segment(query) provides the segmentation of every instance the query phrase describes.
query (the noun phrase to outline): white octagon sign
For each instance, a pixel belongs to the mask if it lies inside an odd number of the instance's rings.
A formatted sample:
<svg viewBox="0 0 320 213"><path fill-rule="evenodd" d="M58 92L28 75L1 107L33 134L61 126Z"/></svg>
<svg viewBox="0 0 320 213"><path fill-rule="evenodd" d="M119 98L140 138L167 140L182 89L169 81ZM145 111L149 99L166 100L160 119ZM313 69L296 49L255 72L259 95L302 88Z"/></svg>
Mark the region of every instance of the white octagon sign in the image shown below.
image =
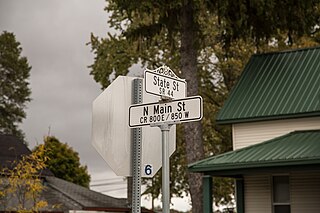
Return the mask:
<svg viewBox="0 0 320 213"><path fill-rule="evenodd" d="M93 102L92 131L92 143L94 147L115 173L119 176L131 176L131 130L128 125L129 121L129 113L128 109L132 102L133 77L120 76L114 80L111 85L100 94ZM161 132L159 128L146 126L142 128L142 144L141 173L143 177L151 177L161 168L162 162L161 155L162 151ZM176 141L176 131L175 126L172 126L170 130L169 143L169 151L170 155L175 151ZM143 102L153 102L158 101L158 97L146 93L143 87Z"/></svg>

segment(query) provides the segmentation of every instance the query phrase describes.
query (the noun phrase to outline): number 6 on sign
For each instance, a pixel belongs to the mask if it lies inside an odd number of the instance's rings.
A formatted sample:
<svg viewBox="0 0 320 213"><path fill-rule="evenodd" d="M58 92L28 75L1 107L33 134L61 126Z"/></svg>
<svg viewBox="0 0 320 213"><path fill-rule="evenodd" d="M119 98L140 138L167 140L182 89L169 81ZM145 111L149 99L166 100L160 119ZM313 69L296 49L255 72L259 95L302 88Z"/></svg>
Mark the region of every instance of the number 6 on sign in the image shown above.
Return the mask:
<svg viewBox="0 0 320 213"><path fill-rule="evenodd" d="M144 171L145 175L150 176L152 176L153 172L153 168L152 165L148 164L147 163L144 167Z"/></svg>

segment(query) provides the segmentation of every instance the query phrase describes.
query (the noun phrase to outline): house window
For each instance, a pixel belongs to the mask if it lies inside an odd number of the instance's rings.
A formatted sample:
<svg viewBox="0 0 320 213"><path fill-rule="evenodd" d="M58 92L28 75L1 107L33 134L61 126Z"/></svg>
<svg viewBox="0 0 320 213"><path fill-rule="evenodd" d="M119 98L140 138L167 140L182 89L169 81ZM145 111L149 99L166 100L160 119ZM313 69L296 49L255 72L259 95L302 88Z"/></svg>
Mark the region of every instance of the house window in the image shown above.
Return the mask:
<svg viewBox="0 0 320 213"><path fill-rule="evenodd" d="M290 189L289 176L273 176L273 213L290 213Z"/></svg>

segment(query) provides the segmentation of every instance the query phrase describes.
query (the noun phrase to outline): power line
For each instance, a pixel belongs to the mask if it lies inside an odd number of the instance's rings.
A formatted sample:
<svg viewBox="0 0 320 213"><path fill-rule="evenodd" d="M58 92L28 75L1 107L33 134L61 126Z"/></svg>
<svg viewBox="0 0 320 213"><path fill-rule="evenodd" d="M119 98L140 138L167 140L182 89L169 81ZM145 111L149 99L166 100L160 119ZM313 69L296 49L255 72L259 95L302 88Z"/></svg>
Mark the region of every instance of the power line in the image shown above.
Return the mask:
<svg viewBox="0 0 320 213"><path fill-rule="evenodd" d="M120 177L117 177L113 178L107 178L101 179L91 180L91 182L96 182L109 181L122 179L123 180L125 179Z"/></svg>
<svg viewBox="0 0 320 213"><path fill-rule="evenodd" d="M120 187L122 188L117 188L113 189L100 191L100 193L105 193L115 191L125 190L128 188L126 187Z"/></svg>
<svg viewBox="0 0 320 213"><path fill-rule="evenodd" d="M104 183L90 184L90 187L107 186L113 185L126 184L126 182L122 181L116 181L114 182L108 182Z"/></svg>

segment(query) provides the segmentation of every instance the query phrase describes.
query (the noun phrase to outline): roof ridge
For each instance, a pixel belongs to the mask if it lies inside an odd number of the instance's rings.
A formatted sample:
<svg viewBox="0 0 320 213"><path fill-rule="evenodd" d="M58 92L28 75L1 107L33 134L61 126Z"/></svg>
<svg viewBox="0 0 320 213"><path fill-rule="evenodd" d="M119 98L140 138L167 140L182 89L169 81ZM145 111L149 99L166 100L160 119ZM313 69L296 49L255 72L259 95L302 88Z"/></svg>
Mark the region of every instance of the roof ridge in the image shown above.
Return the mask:
<svg viewBox="0 0 320 213"><path fill-rule="evenodd" d="M282 138L288 137L288 136L297 134L301 133L310 132L320 132L320 129L311 129L309 130L295 130L290 132L273 138L262 142L245 147L235 150L232 152L237 152L241 150L244 150L249 149L253 147L260 146L274 142ZM225 154L229 153L227 152L228 153L223 153Z"/></svg>
<svg viewBox="0 0 320 213"><path fill-rule="evenodd" d="M55 185L48 182L48 177L49 179L51 178L63 180L54 176L51 177L45 176L46 181L48 185L56 190L65 196L69 199L76 203L82 208L85 206L83 205L78 201L72 198L72 196L68 193L67 193L56 186Z"/></svg>
<svg viewBox="0 0 320 213"><path fill-rule="evenodd" d="M73 194L68 192L67 190L61 189L57 186L55 185L58 183L52 182L53 181L58 181L63 182L66 184L72 185L73 187L77 187L80 191L85 190L90 193L93 193L90 195L94 196L93 195L101 198L102 199L109 199L115 201L124 202L127 200L124 198L125 199L113 197L96 191L82 186L68 181L57 177L45 177L47 181L48 185L49 185L54 188L67 197L77 203L83 208L87 206L86 205L77 200L76 201L73 197ZM52 180L51 182L50 179Z"/></svg>
<svg viewBox="0 0 320 213"><path fill-rule="evenodd" d="M319 45L317 46L303 47L291 49L290 48L282 50L277 50L268 52L260 53L256 53L252 55L254 56L259 56L268 55L281 54L297 52L306 51L311 50L320 49L320 46Z"/></svg>
<svg viewBox="0 0 320 213"><path fill-rule="evenodd" d="M291 132L290 133L294 134L306 132L320 132L320 129L307 129L303 130L295 130Z"/></svg>

